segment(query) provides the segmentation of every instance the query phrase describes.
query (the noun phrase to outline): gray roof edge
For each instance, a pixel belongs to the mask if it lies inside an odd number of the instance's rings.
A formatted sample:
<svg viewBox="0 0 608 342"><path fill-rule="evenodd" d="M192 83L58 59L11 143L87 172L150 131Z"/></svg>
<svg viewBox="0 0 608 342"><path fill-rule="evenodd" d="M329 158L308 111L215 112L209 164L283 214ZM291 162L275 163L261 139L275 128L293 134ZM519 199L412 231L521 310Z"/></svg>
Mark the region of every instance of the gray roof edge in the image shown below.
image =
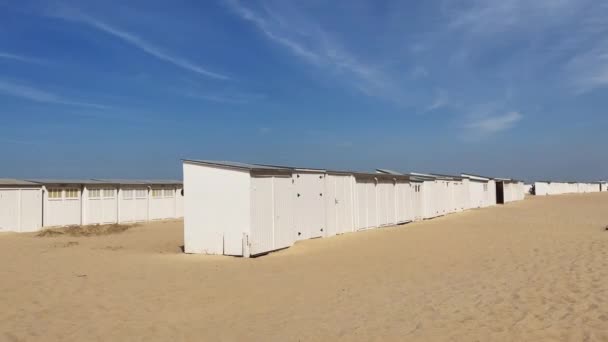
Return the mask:
<svg viewBox="0 0 608 342"><path fill-rule="evenodd" d="M235 170L248 171L271 171L278 172L291 173L293 169L277 167L266 166L259 164L253 164L236 162L224 161L197 160L195 159L182 159L183 162L188 163L207 166L219 168L223 168Z"/></svg>
<svg viewBox="0 0 608 342"><path fill-rule="evenodd" d="M0 178L0 186L28 186L32 187L37 186L42 186L38 183L37 183L25 180L12 178Z"/></svg>
<svg viewBox="0 0 608 342"><path fill-rule="evenodd" d="M28 179L27 181L33 184L38 185L182 185L184 182L177 180L137 180L115 179Z"/></svg>

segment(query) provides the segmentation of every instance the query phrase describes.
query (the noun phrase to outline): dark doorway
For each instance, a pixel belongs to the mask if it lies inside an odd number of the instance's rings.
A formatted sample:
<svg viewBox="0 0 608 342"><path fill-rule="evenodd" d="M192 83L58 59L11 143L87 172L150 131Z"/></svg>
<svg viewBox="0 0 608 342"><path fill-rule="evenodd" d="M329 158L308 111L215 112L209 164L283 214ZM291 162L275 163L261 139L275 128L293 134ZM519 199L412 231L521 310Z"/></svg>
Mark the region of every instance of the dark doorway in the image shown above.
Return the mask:
<svg viewBox="0 0 608 342"><path fill-rule="evenodd" d="M504 204L504 182L496 182L496 203L499 204Z"/></svg>

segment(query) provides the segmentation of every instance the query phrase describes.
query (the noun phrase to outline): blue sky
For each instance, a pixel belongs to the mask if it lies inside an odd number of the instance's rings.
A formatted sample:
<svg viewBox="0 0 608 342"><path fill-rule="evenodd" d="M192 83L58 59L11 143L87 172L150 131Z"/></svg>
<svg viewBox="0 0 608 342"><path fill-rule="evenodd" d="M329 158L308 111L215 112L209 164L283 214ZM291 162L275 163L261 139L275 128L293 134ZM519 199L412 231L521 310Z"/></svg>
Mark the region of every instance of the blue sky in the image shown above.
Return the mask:
<svg viewBox="0 0 608 342"><path fill-rule="evenodd" d="M363 170L379 167L408 171L453 173L466 172L525 179L608 179L608 3L599 0L407 1L235 1L20 1L0 1L0 175L7 177L78 177L181 178L181 158L229 160Z"/></svg>

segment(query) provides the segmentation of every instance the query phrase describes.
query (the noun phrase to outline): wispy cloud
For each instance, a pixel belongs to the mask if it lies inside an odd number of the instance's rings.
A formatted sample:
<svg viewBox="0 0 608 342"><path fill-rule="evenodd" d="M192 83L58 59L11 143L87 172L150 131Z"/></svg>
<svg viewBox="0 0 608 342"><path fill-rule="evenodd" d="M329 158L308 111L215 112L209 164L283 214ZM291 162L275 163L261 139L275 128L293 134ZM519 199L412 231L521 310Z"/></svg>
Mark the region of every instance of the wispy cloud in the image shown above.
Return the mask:
<svg viewBox="0 0 608 342"><path fill-rule="evenodd" d="M21 98L36 102L85 107L100 109L107 109L107 106L91 103L75 101L47 91L21 84L0 80L0 94Z"/></svg>
<svg viewBox="0 0 608 342"><path fill-rule="evenodd" d="M576 93L584 93L593 89L603 87L608 87L608 41L607 44L598 46L591 50L576 56L565 66L566 70L570 76L571 82Z"/></svg>
<svg viewBox="0 0 608 342"><path fill-rule="evenodd" d="M38 59L24 56L10 53L2 52L0 52L0 59L3 59L16 61L26 63L40 63L42 62Z"/></svg>
<svg viewBox="0 0 608 342"><path fill-rule="evenodd" d="M228 7L241 18L251 23L271 41L285 48L294 55L317 67L329 68L335 72L348 77L348 82L364 93L371 96L378 96L391 97L395 87L388 76L376 67L362 62L357 56L332 39L328 33L324 31L318 23L309 19L304 15L295 9L283 12L270 6L266 2L262 9L254 9L245 5L238 0L224 0Z"/></svg>
<svg viewBox="0 0 608 342"><path fill-rule="evenodd" d="M425 112L430 112L446 106L449 104L449 99L446 92L442 90L438 90L434 100L426 109Z"/></svg>
<svg viewBox="0 0 608 342"><path fill-rule="evenodd" d="M423 78L429 76L429 72L428 71L425 67L421 66L417 66L411 70L410 74L413 80L414 79Z"/></svg>
<svg viewBox="0 0 608 342"><path fill-rule="evenodd" d="M272 132L272 128L265 126L260 126L262 127L258 127L257 130L258 135L266 135Z"/></svg>
<svg viewBox="0 0 608 342"><path fill-rule="evenodd" d="M1 140L0 138L0 142L8 144L23 145L48 145L48 142L36 141L32 140L12 139L8 139L2 138Z"/></svg>
<svg viewBox="0 0 608 342"><path fill-rule="evenodd" d="M285 21L273 11L272 13L272 17L266 17L240 4L239 0L226 0L226 2L232 10L242 18L252 23L271 40L289 49L292 53L313 63L321 63L322 61L320 55L302 44L285 36L285 34L278 31L273 26L281 26L285 25ZM273 23L273 19L277 22Z"/></svg>
<svg viewBox="0 0 608 342"><path fill-rule="evenodd" d="M215 72L211 71L201 66L182 57L172 54L132 33L121 29L73 9L65 9L51 13L52 16L66 20L81 23L106 33L120 39L154 57L186 70L208 77L220 80L229 80L231 77Z"/></svg>
<svg viewBox="0 0 608 342"><path fill-rule="evenodd" d="M444 10L449 19L449 29L462 29L469 33L474 34L490 36L494 34L515 30L526 30L532 27L539 29L559 23L561 18L566 15L571 15L573 10L583 4L587 0L538 0L534 1L520 0L487 1L482 0L473 0L464 3L459 1L447 1Z"/></svg>
<svg viewBox="0 0 608 342"><path fill-rule="evenodd" d="M581 94L594 89L608 86L608 38L608 21L605 20L608 15L608 4L604 2L601 5L592 7L591 11L586 12L584 18L578 23L578 27L570 32L571 38L566 40L562 45L564 49L570 49L574 51L574 54L565 65L564 68L566 75L574 89L575 93Z"/></svg>
<svg viewBox="0 0 608 342"><path fill-rule="evenodd" d="M608 2L600 0L540 0L536 1L518 0L488 1L484 0L444 0L442 10L445 24L439 24L433 34L428 35L429 40L444 43L443 45L435 44L435 48L430 53L437 54L447 50L453 51L447 65L453 72L457 68L468 71L462 76L470 78L468 84L488 85L487 73L478 71L492 69L492 73L497 76L492 82L518 83L524 85L519 89L528 88L527 93L537 87L540 93L551 87L554 93L567 91L565 95L580 94L599 88L608 87L608 23ZM443 67L435 65L439 70Z"/></svg>
<svg viewBox="0 0 608 342"><path fill-rule="evenodd" d="M466 126L470 131L475 133L480 136L485 136L507 130L515 126L523 117L519 112L515 111L511 111L502 115L485 117L474 120L468 123Z"/></svg>
<svg viewBox="0 0 608 342"><path fill-rule="evenodd" d="M202 100L230 104L246 104L257 101L262 100L266 97L264 94L249 93L235 92L228 92L206 93L196 91L188 90L178 90L174 90L176 93L190 98Z"/></svg>

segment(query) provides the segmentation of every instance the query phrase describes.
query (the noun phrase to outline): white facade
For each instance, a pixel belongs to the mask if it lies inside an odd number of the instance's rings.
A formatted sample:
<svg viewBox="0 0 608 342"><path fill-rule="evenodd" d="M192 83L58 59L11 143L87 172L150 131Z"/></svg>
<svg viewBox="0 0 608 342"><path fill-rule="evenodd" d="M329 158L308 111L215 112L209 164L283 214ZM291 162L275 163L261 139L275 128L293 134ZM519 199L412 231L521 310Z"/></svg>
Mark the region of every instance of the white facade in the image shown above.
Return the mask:
<svg viewBox="0 0 608 342"><path fill-rule="evenodd" d="M80 225L82 221L82 184L64 185L53 184L43 186L43 227Z"/></svg>
<svg viewBox="0 0 608 342"><path fill-rule="evenodd" d="M465 189L464 191L465 195L468 199L468 209L479 208L483 208L493 206L497 204L497 189L496 180L486 177L468 174L460 174L464 178L463 182Z"/></svg>
<svg viewBox="0 0 608 342"><path fill-rule="evenodd" d="M12 179L0 179L0 232L30 232L39 230L42 225L42 187L38 184Z"/></svg>
<svg viewBox="0 0 608 342"><path fill-rule="evenodd" d="M355 226L356 230L363 230L377 227L377 211L376 204L377 206L376 188L374 179L366 178L357 178L355 185Z"/></svg>
<svg viewBox="0 0 608 342"><path fill-rule="evenodd" d="M534 189L535 187L535 195L539 196L548 195L570 194L575 193L591 193L598 192L602 191L602 182L581 182L577 183L573 182L556 182L542 181L540 182L535 182Z"/></svg>
<svg viewBox="0 0 608 342"><path fill-rule="evenodd" d="M127 185L120 186L118 194L118 219L119 223L126 223L143 222L149 220L148 215L149 210L148 199L149 192L147 186L143 185ZM178 213L177 217L181 217Z"/></svg>
<svg viewBox="0 0 608 342"><path fill-rule="evenodd" d="M84 211L83 209L84 217L82 223L86 225L93 224L107 224L118 223L118 202L118 187L112 185L93 184L89 185L86 185L83 193Z"/></svg>
<svg viewBox="0 0 608 342"><path fill-rule="evenodd" d="M405 223L413 221L415 219L414 214L414 209L413 202L414 200L413 187L411 182L400 181L396 181L395 187L396 203L396 223Z"/></svg>
<svg viewBox="0 0 608 342"><path fill-rule="evenodd" d="M496 197L496 204L505 204L511 202L522 200L525 198L524 187L523 182L518 181L510 179L498 178L494 180L495 185L495 189L494 193Z"/></svg>
<svg viewBox="0 0 608 342"><path fill-rule="evenodd" d="M489 179L485 191L485 198L484 207L488 207L497 205L496 198L496 181L492 179Z"/></svg>
<svg viewBox="0 0 608 342"><path fill-rule="evenodd" d="M184 229L185 253L218 254L249 257L288 247L300 240L332 236L340 234L388 226L440 216L472 208L481 208L496 204L496 180L473 175L453 176L417 174L406 175L378 170L377 174L294 168L279 166L192 160L184 160L183 165L186 194ZM507 200L512 201L523 198L523 183L511 181L505 188Z"/></svg>
<svg viewBox="0 0 608 342"><path fill-rule="evenodd" d="M40 216L43 227L52 227L78 225L126 223L142 222L150 220L170 219L183 217L183 199L181 182L173 181L95 180L38 180L30 180L41 188L41 208L38 213L31 214Z"/></svg>
<svg viewBox="0 0 608 342"><path fill-rule="evenodd" d="M299 240L323 237L408 222L414 219L413 202L414 192L407 176L354 173L257 165L237 163L184 160L184 184L186 191L184 230L185 248L186 253L219 254L241 256L258 255L290 246Z"/></svg>
<svg viewBox="0 0 608 342"><path fill-rule="evenodd" d="M467 197L468 197L468 208L471 209L477 208L481 208L486 206L487 197L486 193L488 190L488 180L480 180L471 178L467 179L463 182L465 184Z"/></svg>
<svg viewBox="0 0 608 342"><path fill-rule="evenodd" d="M236 163L219 165L194 161L184 161L183 167L185 196L184 217L184 247L186 253L219 254L241 256L257 255L292 245L296 241L297 233L294 205L297 193L292 171L284 169L249 165Z"/></svg>
<svg viewBox="0 0 608 342"><path fill-rule="evenodd" d="M330 173L325 176L325 194L326 232L325 236L332 236L355 231L354 203L355 201L355 179L351 174Z"/></svg>
<svg viewBox="0 0 608 342"><path fill-rule="evenodd" d="M294 204L294 224L296 232L296 240L303 240L325 236L325 226L327 222L325 217L326 201L324 197L325 187L325 171L321 170L310 170L294 169L292 177L292 181L295 193Z"/></svg>
<svg viewBox="0 0 608 342"><path fill-rule="evenodd" d="M410 207L413 209L410 215L412 220L415 221L424 220L424 204L423 181L413 181L410 183L411 201Z"/></svg>

